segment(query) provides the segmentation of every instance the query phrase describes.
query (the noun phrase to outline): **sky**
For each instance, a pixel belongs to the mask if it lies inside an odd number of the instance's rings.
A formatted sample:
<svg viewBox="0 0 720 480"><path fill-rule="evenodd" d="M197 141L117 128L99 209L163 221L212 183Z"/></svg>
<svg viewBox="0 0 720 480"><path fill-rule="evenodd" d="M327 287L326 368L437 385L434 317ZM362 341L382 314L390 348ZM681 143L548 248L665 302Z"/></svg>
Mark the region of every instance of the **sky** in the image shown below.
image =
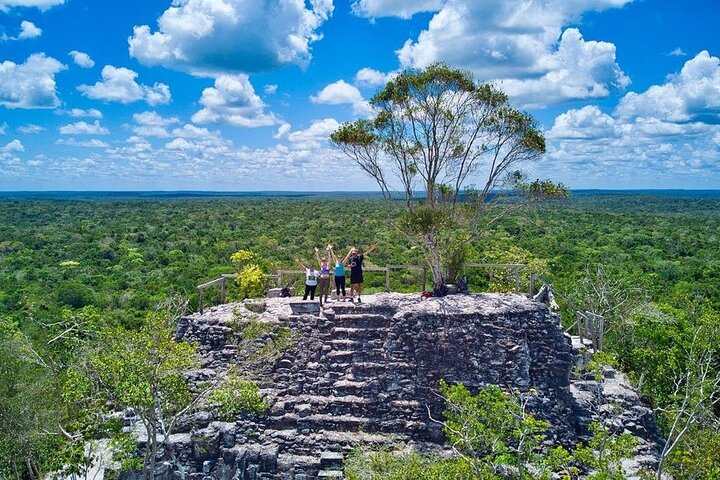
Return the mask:
<svg viewBox="0 0 720 480"><path fill-rule="evenodd" d="M231 191L282 190L315 191L374 190L373 183L328 144L328 137L341 123L373 115L368 101L392 76L405 69L422 68L438 60L473 73L478 82L492 82L508 94L513 105L534 115L547 140L547 155L527 168L530 176L561 181L571 188L628 189L672 188L720 190L720 5L717 0L354 0L126 0L120 3L100 0L0 0L0 190L198 190Z"/></svg>

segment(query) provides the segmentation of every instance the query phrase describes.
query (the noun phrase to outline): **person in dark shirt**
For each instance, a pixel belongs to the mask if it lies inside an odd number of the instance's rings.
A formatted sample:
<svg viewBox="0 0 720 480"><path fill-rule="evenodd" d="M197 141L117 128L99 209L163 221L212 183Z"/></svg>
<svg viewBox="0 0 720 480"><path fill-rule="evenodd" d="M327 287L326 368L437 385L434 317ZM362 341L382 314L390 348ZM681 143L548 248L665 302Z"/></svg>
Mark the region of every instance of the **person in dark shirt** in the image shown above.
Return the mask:
<svg viewBox="0 0 720 480"><path fill-rule="evenodd" d="M365 257L371 253L376 247L376 245L372 245L366 252L360 253L357 247L352 247L345 259L350 268L350 291L351 301L354 301L355 296L357 296L357 302L361 304L361 295L363 287L363 264Z"/></svg>

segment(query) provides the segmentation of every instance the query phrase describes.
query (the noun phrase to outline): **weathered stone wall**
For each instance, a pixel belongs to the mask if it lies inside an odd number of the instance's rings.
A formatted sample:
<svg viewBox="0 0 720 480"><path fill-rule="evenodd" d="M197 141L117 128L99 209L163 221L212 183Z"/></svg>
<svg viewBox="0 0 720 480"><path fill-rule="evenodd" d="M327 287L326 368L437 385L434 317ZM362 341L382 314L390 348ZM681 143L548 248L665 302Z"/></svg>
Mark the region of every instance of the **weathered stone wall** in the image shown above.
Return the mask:
<svg viewBox="0 0 720 480"><path fill-rule="evenodd" d="M212 412L198 412L173 439L174 452L186 471L181 475L168 463L167 478L305 479L340 475L342 455L357 445L412 445L420 449L443 449L441 427L428 418L441 418L442 400L435 394L440 379L461 383L474 390L490 383L521 390L538 389L537 401L530 406L534 413L550 422L553 439L569 445L585 434L588 423L598 415L591 411L600 396L587 403L575 399L579 390L571 384L571 376L579 351L561 329L558 317L550 313L544 305L517 295L490 294L421 300L415 295L382 294L365 297L365 304L331 303L322 316L290 316L289 299L268 299L262 313L252 313L242 305L225 305L182 319L177 336L199 343L207 367L196 374L198 380L211 377L242 356L234 342L233 332L243 317L253 315L255 320L290 326L298 341L257 379L271 407L267 416L230 423L213 421ZM656 436L646 417L636 431ZM635 417L628 416L627 423L638 424Z"/></svg>

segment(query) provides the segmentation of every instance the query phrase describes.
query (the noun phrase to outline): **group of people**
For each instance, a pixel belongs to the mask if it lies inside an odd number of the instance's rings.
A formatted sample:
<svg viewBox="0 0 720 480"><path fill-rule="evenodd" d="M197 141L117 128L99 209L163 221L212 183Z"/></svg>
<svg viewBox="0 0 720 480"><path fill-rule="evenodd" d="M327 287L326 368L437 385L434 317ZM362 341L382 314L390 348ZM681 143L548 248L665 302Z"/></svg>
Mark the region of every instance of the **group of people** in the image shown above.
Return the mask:
<svg viewBox="0 0 720 480"><path fill-rule="evenodd" d="M361 302L361 296L363 284L363 264L365 257L375 249L375 244L361 254L359 248L351 247L347 255L343 258L336 255L331 244L326 246L326 255L321 257L319 248L314 248L319 268L315 269L315 263L311 261L307 266L300 259L296 259L296 263L305 271L305 288L303 300L307 300L308 296L313 300L318 289L318 294L321 305L327 301L330 294L330 278L333 274L338 299L346 299L346 284L345 269L349 266L350 274L350 301ZM330 262L334 262L334 267L330 268Z"/></svg>

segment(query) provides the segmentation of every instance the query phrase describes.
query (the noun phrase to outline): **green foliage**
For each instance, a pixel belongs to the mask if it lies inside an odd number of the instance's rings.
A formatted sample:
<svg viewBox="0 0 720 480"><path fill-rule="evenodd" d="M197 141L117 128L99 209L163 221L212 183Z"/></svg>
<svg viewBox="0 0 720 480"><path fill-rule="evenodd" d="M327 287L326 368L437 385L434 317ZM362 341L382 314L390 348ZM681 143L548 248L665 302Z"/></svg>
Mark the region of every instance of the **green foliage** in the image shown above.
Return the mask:
<svg viewBox="0 0 720 480"><path fill-rule="evenodd" d="M591 480L623 480L627 477L621 463L623 459L632 457L633 449L637 444L637 439L631 435L624 433L618 436L612 434L598 423L591 423L590 428L593 435L588 445L580 445L574 452L574 457L593 472L587 477Z"/></svg>
<svg viewBox="0 0 720 480"><path fill-rule="evenodd" d="M451 458L447 459L438 459L424 456L415 452L399 453L386 450L372 451L363 451L356 448L347 458L345 462L345 477L349 480L468 480L477 478L470 464L462 459ZM488 471L488 476L481 477L488 480L498 479Z"/></svg>
<svg viewBox="0 0 720 480"><path fill-rule="evenodd" d="M371 261L376 264L423 264L423 251L390 225L405 211L402 202L386 203L370 197L303 197L297 198L129 199L125 198L65 199L1 199L0 204L0 333L5 353L0 368L0 414L12 419L0 422L0 452L13 452L22 470L24 457L34 458L44 473L62 452L58 421L66 431L79 431L80 403L72 408L58 396L69 375L67 370L98 343L106 327L139 332L148 314L171 293L185 294L197 306L196 285L238 269L228 259L239 250L259 253L268 265L291 266L295 257L327 243L339 246L380 244ZM631 193L595 194L579 192L563 203L547 202L539 209L524 207L496 222L484 235L469 244L466 262L484 262L484 251L518 246L546 265L540 282L552 282L567 326L574 320L573 308L566 300L584 278L591 277L581 297L598 285L595 266L602 266L611 286L640 300L621 314L606 338L606 348L635 382L641 382L643 395L659 407L672 407L676 399L672 393L674 375L688 364L683 358L696 327L708 328L701 338L720 345L710 325L720 323L720 262L716 256L720 227L719 199ZM695 428L668 461L668 470L679 478L711 478L719 456L715 453L714 414ZM391 277L393 290L419 292L422 279L418 271L394 271ZM484 271L467 270L471 291L492 290ZM369 290L383 290L384 274L367 271L366 283ZM59 288L68 284L80 294L77 302L58 301ZM219 301L219 289L206 290L206 304ZM468 202L477 202L478 188L462 192ZM230 300L242 296L233 283L227 293ZM48 345L49 341L76 324L75 328ZM660 416L662 428L667 432L669 418Z"/></svg>
<svg viewBox="0 0 720 480"><path fill-rule="evenodd" d="M264 276L266 270L260 265L264 262L260 255L251 251L245 250L240 250L231 255L231 260L234 265L239 268L237 282L241 298L253 298L263 296L267 287L267 282Z"/></svg>
<svg viewBox="0 0 720 480"><path fill-rule="evenodd" d="M445 400L444 429L448 443L472 466L478 476L483 472L500 472L503 465L516 469L518 478L533 478L528 471L528 465L533 465L534 470L547 472L548 463L544 461L539 453L540 446L545 437L548 426L547 422L537 419L525 410L526 403L536 393L531 391L525 394L518 393L516 398L493 385L480 389L475 396L461 384L449 385L441 380L440 391Z"/></svg>
<svg viewBox="0 0 720 480"><path fill-rule="evenodd" d="M218 415L220 419L227 421L234 421L240 414L247 413L262 414L267 410L268 406L267 402L261 397L259 388L253 381L231 374L225 380L220 387L212 392L208 398L210 404L218 407Z"/></svg>

